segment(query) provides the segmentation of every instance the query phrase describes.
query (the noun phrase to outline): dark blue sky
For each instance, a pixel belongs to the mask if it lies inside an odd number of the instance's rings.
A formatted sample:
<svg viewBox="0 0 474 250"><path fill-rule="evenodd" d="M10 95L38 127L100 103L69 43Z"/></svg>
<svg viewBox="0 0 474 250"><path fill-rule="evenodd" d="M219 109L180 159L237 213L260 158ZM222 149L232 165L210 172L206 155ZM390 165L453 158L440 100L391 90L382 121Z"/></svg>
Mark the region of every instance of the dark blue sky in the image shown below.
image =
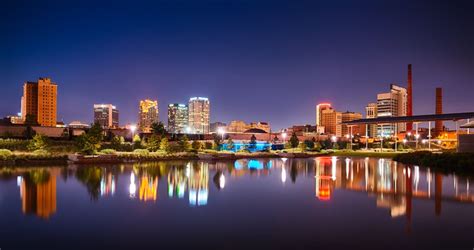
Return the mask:
<svg viewBox="0 0 474 250"><path fill-rule="evenodd" d="M138 101L143 98L155 98L159 100L161 120L166 121L166 105L173 102L186 102L192 96L207 96L211 102L211 120L227 122L232 119L242 119L248 121L270 121L274 130L294 124L314 123L316 102L331 101L337 109L363 112L366 104L375 100L376 94L387 90L392 82L406 85L407 63L413 63L414 78L414 114L434 113L434 87L444 87L444 112L474 111L474 21L473 8L468 1L205 1L131 1L127 3L114 2L58 1L20 1L1 2L0 29L0 72L2 76L0 110L1 116L19 112L22 82L49 75L59 85L58 118L68 122L75 120L92 122L92 104L97 103L112 103L118 106L121 114L121 124L136 122Z"/></svg>

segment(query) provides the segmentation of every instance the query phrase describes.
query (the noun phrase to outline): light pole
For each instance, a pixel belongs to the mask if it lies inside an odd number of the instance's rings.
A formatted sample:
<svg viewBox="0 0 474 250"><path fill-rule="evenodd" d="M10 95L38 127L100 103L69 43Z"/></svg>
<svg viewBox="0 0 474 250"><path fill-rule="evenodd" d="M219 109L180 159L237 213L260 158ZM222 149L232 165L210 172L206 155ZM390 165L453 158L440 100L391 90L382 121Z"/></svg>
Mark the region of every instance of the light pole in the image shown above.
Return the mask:
<svg viewBox="0 0 474 250"><path fill-rule="evenodd" d="M129 127L132 134L132 142L134 138L134 134L137 128L136 125L132 125Z"/></svg>
<svg viewBox="0 0 474 250"><path fill-rule="evenodd" d="M225 129L223 127L219 127L217 131L219 135L220 134L221 135L222 143L222 145L224 145L224 141Z"/></svg>
<svg viewBox="0 0 474 250"><path fill-rule="evenodd" d="M283 141L284 145L286 142L287 133L286 132L282 132L281 134Z"/></svg>
<svg viewBox="0 0 474 250"><path fill-rule="evenodd" d="M335 145L337 141L337 137L333 135L331 138L331 140L333 143L333 150L335 147Z"/></svg>
<svg viewBox="0 0 474 250"><path fill-rule="evenodd" d="M418 149L418 140L420 136L418 133L416 134L415 135L416 144L415 149Z"/></svg>

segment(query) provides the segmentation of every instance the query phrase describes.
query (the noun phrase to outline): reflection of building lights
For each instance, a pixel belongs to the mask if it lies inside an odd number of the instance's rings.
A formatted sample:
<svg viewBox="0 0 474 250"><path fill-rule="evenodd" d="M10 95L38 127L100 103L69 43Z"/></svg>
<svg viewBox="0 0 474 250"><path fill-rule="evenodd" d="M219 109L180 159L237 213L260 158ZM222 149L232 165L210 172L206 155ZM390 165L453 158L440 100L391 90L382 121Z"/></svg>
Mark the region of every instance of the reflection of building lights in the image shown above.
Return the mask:
<svg viewBox="0 0 474 250"><path fill-rule="evenodd" d="M282 163L286 163L287 159L288 158L283 158L285 157L281 158L281 160L284 162Z"/></svg>
<svg viewBox="0 0 474 250"><path fill-rule="evenodd" d="M286 174L286 170L283 166L281 172L281 182L284 183L286 182L287 172Z"/></svg>
<svg viewBox="0 0 474 250"><path fill-rule="evenodd" d="M17 176L17 186L20 187L22 182L22 176Z"/></svg>
<svg viewBox="0 0 474 250"><path fill-rule="evenodd" d="M331 166L332 178L334 180L336 180L336 173L337 161L337 157L333 156L331 158L332 168Z"/></svg>
<svg viewBox="0 0 474 250"><path fill-rule="evenodd" d="M221 174L220 178L219 179L219 185L222 190L225 186L226 181L225 178L224 174Z"/></svg>
<svg viewBox="0 0 474 250"><path fill-rule="evenodd" d="M133 172L132 171L130 178L129 192L130 198L134 198L136 193L136 187L137 189L135 182L135 176Z"/></svg>

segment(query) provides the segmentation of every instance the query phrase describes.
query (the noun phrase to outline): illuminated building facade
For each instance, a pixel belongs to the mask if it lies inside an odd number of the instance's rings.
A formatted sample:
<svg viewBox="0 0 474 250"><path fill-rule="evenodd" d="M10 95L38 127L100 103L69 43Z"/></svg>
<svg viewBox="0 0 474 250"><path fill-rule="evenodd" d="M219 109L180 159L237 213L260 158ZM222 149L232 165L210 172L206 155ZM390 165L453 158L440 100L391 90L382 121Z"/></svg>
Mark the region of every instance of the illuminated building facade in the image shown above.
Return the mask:
<svg viewBox="0 0 474 250"><path fill-rule="evenodd" d="M145 99L146 100L141 100L139 106L139 117L138 126L141 131L146 132L151 132L151 126L153 123L157 123L159 120L159 113L158 102L157 100L153 100Z"/></svg>
<svg viewBox="0 0 474 250"><path fill-rule="evenodd" d="M210 103L208 98L200 97L194 97L190 98L188 106L189 111L189 126L191 130L190 133L201 134L208 134L210 130Z"/></svg>
<svg viewBox="0 0 474 250"><path fill-rule="evenodd" d="M94 123L98 123L99 124L104 128L117 128L119 125L119 112L115 105L109 104L94 104Z"/></svg>
<svg viewBox="0 0 474 250"><path fill-rule="evenodd" d="M38 82L25 82L23 88L23 95L21 99L21 108L22 120L26 121L27 116L31 117L41 126L56 126L57 114L57 85L52 82L50 78L39 78Z"/></svg>
<svg viewBox="0 0 474 250"><path fill-rule="evenodd" d="M407 92L406 88L401 87L391 83L390 88L390 92L383 93L377 94L377 117L388 117L407 116ZM396 128L394 124L379 124L377 128L377 136L391 136L395 135L396 129L398 132L406 130L406 124L400 123Z"/></svg>
<svg viewBox="0 0 474 250"><path fill-rule="evenodd" d="M346 122L354 120L362 119L362 114L360 113L354 112L350 112L349 111L341 113L341 118L342 122ZM352 133L352 135L359 134L362 132L359 125L353 126L352 125L352 130L351 132L350 127L347 125L341 125L341 131L342 135L348 135Z"/></svg>
<svg viewBox="0 0 474 250"><path fill-rule="evenodd" d="M376 118L377 116L377 103L369 103L366 107L366 118L370 119L372 118ZM376 137L377 133L377 125L375 124L367 124L367 131L366 135L373 138L374 137Z"/></svg>
<svg viewBox="0 0 474 250"><path fill-rule="evenodd" d="M331 109L326 109L322 110L321 115L321 125L324 126L326 135L327 134L334 135L338 137L342 136L342 124L341 126L342 118L342 113L340 112L335 111L334 109L330 108Z"/></svg>
<svg viewBox="0 0 474 250"><path fill-rule="evenodd" d="M168 107L168 132L171 133L177 133L175 134L183 133L187 133L186 129L188 126L188 108L189 107L184 104L169 104Z"/></svg>
<svg viewBox="0 0 474 250"><path fill-rule="evenodd" d="M260 129L268 133L270 132L271 128L269 123L260 121L261 122L253 122L249 123L249 124L241 120L233 120L235 121L231 121L226 130L227 132L242 133L250 129Z"/></svg>
<svg viewBox="0 0 474 250"><path fill-rule="evenodd" d="M322 120L322 114L323 110L332 110L331 104L329 103L321 103L316 106L316 126L324 126Z"/></svg>

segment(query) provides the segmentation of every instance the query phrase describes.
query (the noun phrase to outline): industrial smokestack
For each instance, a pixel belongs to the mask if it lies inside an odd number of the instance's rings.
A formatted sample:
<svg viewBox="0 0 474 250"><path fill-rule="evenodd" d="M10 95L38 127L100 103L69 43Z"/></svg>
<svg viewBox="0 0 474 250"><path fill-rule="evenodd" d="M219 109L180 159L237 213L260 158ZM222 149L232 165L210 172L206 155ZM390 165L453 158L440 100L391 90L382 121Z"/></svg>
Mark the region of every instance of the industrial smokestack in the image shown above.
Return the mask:
<svg viewBox="0 0 474 250"><path fill-rule="evenodd" d="M412 65L410 64L408 64L408 68L407 91L407 116L412 116L413 114L413 99L412 78ZM406 124L406 131L412 131L413 127L413 123L411 122L410 122Z"/></svg>
<svg viewBox="0 0 474 250"><path fill-rule="evenodd" d="M442 92L442 88L436 88L436 94L435 109L435 113L438 114L442 114L443 112ZM435 124L435 134L438 135L443 131L443 121L436 121Z"/></svg>

